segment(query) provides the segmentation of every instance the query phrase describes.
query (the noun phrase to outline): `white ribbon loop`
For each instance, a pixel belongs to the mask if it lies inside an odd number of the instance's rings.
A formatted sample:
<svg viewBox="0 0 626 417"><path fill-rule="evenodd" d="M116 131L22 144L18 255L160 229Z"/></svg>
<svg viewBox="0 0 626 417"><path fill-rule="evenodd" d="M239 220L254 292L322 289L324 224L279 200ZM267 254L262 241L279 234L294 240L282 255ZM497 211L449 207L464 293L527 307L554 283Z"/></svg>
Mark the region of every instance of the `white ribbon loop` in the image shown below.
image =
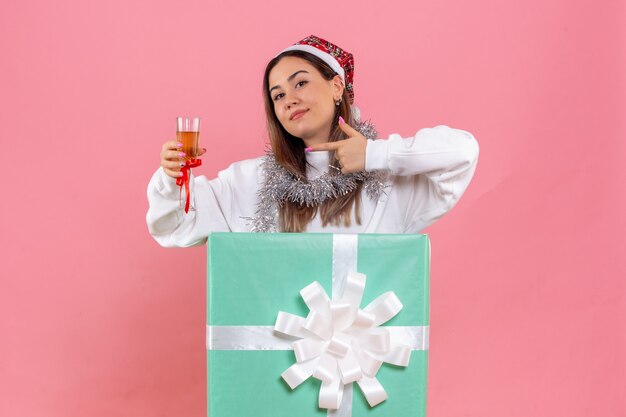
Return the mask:
<svg viewBox="0 0 626 417"><path fill-rule="evenodd" d="M328 352L334 355L339 358L343 358L346 354L350 348L350 341L351 343L350 337L342 333L336 332L330 342L328 346Z"/></svg>
<svg viewBox="0 0 626 417"><path fill-rule="evenodd" d="M369 313L359 309L354 320L352 324L352 328L365 329L373 326L376 317L373 313Z"/></svg>
<svg viewBox="0 0 626 417"><path fill-rule="evenodd" d="M321 340L312 339L311 337L306 339L301 339L292 343L293 348L296 358L297 362L303 362L313 358L318 357L322 354L327 347L328 343Z"/></svg>
<svg viewBox="0 0 626 417"><path fill-rule="evenodd" d="M393 318L402 308L402 304L393 292L384 293L373 301L364 309L360 309L366 281L366 275L351 271L347 275L343 288L331 301L317 280L300 291L301 295L310 311L306 319L287 313L279 312L274 331L301 338L292 343L296 358L296 363L282 373L282 377L292 389L311 376L322 381L319 396L319 407L334 411L340 408L345 386L354 382L358 383L369 404L373 407L386 399L387 395L383 387L375 377L382 363L386 362L401 366L407 366L410 358L411 347L406 345L385 327L377 327Z"/></svg>
<svg viewBox="0 0 626 417"><path fill-rule="evenodd" d="M295 388L311 376L313 372L317 367L319 361L319 357L310 361L305 362L297 363L293 365L282 373L281 376L290 387L291 389Z"/></svg>
<svg viewBox="0 0 626 417"><path fill-rule="evenodd" d="M411 350L410 346L401 345L393 347L384 355L384 362L399 366L405 367L409 365Z"/></svg>
<svg viewBox="0 0 626 417"><path fill-rule="evenodd" d="M315 281L306 287L301 290L300 293L303 299L311 311L320 310L329 302L329 298L321 285L316 281Z"/></svg>
<svg viewBox="0 0 626 417"><path fill-rule="evenodd" d="M384 353L389 352L390 342L390 334L385 328L375 328L373 329L368 329L358 333L354 333L354 339L358 341L362 347L370 351Z"/></svg>
<svg viewBox="0 0 626 417"><path fill-rule="evenodd" d="M328 313L324 314L325 312L311 311L307 317L302 327L317 336L321 339L325 340L329 340L332 336L331 321Z"/></svg>
<svg viewBox="0 0 626 417"><path fill-rule="evenodd" d="M371 377L375 376L380 368L383 362L382 360L377 359L360 347L358 343L353 343L353 350L359 361L360 366L364 374Z"/></svg>
<svg viewBox="0 0 626 417"><path fill-rule="evenodd" d="M401 302L393 292L387 292L374 299L368 306L364 308L365 312L371 313L376 317L373 324L375 327L385 323L398 314L403 307Z"/></svg>
<svg viewBox="0 0 626 417"><path fill-rule="evenodd" d="M353 319L353 311L352 307L350 303L343 300L332 300L330 305L333 324L335 330L343 330L347 328L350 324Z"/></svg>
<svg viewBox="0 0 626 417"><path fill-rule="evenodd" d="M356 381L362 377L363 375L358 359L353 351L349 350L344 357L337 360L341 372L341 376L343 384L347 384Z"/></svg>
<svg viewBox="0 0 626 417"><path fill-rule="evenodd" d="M357 382L366 399L371 407L373 407L379 404L384 401L388 398L386 392L380 383L376 378L371 378L366 376L357 381Z"/></svg>
<svg viewBox="0 0 626 417"><path fill-rule="evenodd" d="M318 365L311 376L325 383L330 383L336 375L337 363L335 359L329 354L325 354L321 356L321 357Z"/></svg>
<svg viewBox="0 0 626 417"><path fill-rule="evenodd" d="M330 383L322 382L320 389L318 403L319 408L334 409L338 409L341 403L342 398L343 394L343 386L341 382L338 378L334 378Z"/></svg>
<svg viewBox="0 0 626 417"><path fill-rule="evenodd" d="M303 338L311 336L305 331L303 331L305 319L299 316L284 312L279 312L274 328L275 331L288 335Z"/></svg>

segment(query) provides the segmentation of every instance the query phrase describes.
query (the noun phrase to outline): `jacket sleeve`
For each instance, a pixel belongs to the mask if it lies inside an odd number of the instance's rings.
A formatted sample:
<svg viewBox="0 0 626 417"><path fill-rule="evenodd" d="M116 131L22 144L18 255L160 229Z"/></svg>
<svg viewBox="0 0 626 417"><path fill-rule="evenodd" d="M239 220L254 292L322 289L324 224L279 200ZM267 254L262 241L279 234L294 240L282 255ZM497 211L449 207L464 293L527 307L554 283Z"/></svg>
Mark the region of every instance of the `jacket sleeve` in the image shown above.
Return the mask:
<svg viewBox="0 0 626 417"><path fill-rule="evenodd" d="M437 220L454 206L468 187L476 168L479 151L479 146L473 135L469 132L442 125L419 130L414 137L404 138L396 134L391 135L388 140L368 141L366 152L366 171L387 170L391 175L391 188L387 204L393 206L389 212L398 217L405 233L417 233Z"/></svg>
<svg viewBox="0 0 626 417"><path fill-rule="evenodd" d="M185 213L180 201L180 188L176 184L176 180L168 176L160 167L152 177L149 183L147 191L149 206L146 219L149 232L160 245L166 247L182 247L197 246L206 243L208 235L215 231L231 231L228 217L224 214L228 212L228 206L233 196L231 185L231 174L228 170L220 172L217 178L210 180L203 176L195 177L191 174L190 181L190 190L191 204L195 209ZM185 195L183 190L183 200Z"/></svg>

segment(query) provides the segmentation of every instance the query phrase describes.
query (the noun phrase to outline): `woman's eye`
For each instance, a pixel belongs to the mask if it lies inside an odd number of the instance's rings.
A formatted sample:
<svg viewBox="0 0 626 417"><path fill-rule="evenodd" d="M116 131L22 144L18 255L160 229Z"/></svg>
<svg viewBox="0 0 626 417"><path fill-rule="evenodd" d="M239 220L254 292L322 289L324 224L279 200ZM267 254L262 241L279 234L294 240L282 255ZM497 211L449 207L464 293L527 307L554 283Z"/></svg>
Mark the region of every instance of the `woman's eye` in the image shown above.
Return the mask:
<svg viewBox="0 0 626 417"><path fill-rule="evenodd" d="M302 84L303 85L307 84L309 82L305 80L303 80L296 83L296 87L297 87ZM274 101L276 101L280 99L282 97L283 93L281 93L274 96Z"/></svg>

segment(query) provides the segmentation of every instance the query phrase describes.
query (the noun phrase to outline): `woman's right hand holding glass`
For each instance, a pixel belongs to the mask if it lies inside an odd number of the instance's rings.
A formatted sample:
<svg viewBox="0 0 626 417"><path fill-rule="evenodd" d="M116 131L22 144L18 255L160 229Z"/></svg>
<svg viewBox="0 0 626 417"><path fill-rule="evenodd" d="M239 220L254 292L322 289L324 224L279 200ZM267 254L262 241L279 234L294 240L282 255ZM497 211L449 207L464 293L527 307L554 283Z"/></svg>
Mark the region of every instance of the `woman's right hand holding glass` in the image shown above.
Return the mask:
<svg viewBox="0 0 626 417"><path fill-rule="evenodd" d="M169 141L163 144L160 155L161 161L161 165L165 173L172 178L180 178L182 175L181 169L185 164L186 156L182 151L182 144L175 140L173 141ZM206 149L204 148L198 150L198 157L206 153Z"/></svg>

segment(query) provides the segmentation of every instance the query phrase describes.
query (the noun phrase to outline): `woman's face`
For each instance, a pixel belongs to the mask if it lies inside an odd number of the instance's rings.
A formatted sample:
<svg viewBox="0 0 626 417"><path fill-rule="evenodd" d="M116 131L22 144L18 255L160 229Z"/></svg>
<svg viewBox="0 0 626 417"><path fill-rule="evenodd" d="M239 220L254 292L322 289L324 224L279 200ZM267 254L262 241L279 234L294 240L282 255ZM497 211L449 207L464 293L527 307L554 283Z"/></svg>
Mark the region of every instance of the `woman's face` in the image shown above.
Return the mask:
<svg viewBox="0 0 626 417"><path fill-rule="evenodd" d="M276 115L281 124L290 134L303 140L324 137L327 142L335 112L335 101L339 99L344 91L340 75L335 76L333 80L325 80L317 69L306 60L296 57L285 57L280 60L269 73L269 95L273 103Z"/></svg>

